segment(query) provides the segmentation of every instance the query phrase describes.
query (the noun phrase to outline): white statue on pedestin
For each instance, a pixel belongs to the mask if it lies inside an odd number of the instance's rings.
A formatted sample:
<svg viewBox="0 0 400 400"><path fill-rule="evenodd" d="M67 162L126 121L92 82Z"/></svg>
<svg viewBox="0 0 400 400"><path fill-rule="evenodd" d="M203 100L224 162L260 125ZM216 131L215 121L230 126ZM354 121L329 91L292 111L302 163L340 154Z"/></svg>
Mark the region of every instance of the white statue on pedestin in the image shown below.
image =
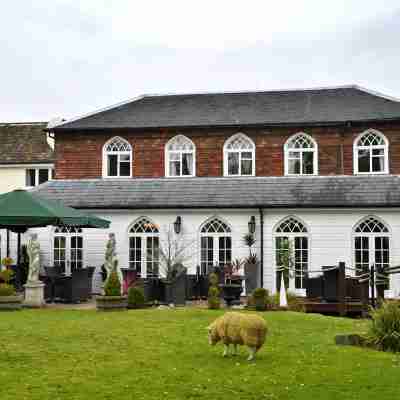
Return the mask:
<svg viewBox="0 0 400 400"><path fill-rule="evenodd" d="M40 245L37 239L37 234L32 234L28 242L27 247L27 251L29 259L29 265L28 282L39 282L40 262Z"/></svg>

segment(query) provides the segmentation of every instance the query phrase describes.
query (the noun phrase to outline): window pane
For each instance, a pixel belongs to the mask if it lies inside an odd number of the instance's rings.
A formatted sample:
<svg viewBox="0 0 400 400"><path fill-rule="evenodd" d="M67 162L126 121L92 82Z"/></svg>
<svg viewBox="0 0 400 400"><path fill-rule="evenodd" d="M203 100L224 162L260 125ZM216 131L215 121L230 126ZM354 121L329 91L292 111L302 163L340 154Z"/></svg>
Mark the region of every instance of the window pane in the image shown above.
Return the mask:
<svg viewBox="0 0 400 400"><path fill-rule="evenodd" d="M186 153L182 154L182 175L193 175L193 154L191 153Z"/></svg>
<svg viewBox="0 0 400 400"><path fill-rule="evenodd" d="M171 161L170 164L170 172L169 170L170 176L180 176L180 162L178 161Z"/></svg>
<svg viewBox="0 0 400 400"><path fill-rule="evenodd" d="M370 151L368 150L359 150L358 153L358 171L361 172L370 172Z"/></svg>
<svg viewBox="0 0 400 400"><path fill-rule="evenodd" d="M303 152L303 174L313 174L314 172L313 160L314 158L314 153L312 152L306 151L308 152Z"/></svg>
<svg viewBox="0 0 400 400"><path fill-rule="evenodd" d="M49 178L49 170L47 169L39 169L39 184L41 184L47 182Z"/></svg>
<svg viewBox="0 0 400 400"><path fill-rule="evenodd" d="M372 157L372 171L375 172L383 172L384 170L384 157Z"/></svg>
<svg viewBox="0 0 400 400"><path fill-rule="evenodd" d="M130 155L128 154L121 154L120 157L120 161L123 162L130 162Z"/></svg>
<svg viewBox="0 0 400 400"><path fill-rule="evenodd" d="M250 152L242 152L242 159L244 159L251 160L252 158L252 153Z"/></svg>
<svg viewBox="0 0 400 400"><path fill-rule="evenodd" d="M290 174L300 174L300 160L293 159L289 159L288 162L289 175Z"/></svg>
<svg viewBox="0 0 400 400"><path fill-rule="evenodd" d="M244 175L252 175L252 160L250 159L251 160L243 159L242 157L241 164L241 174Z"/></svg>
<svg viewBox="0 0 400 400"><path fill-rule="evenodd" d="M109 176L117 176L118 174L118 156L116 155L108 155L108 159L107 174Z"/></svg>
<svg viewBox="0 0 400 400"><path fill-rule="evenodd" d="M35 186L35 179L36 173L35 169L27 169L26 172L26 186Z"/></svg>
<svg viewBox="0 0 400 400"><path fill-rule="evenodd" d="M231 175L238 175L239 173L239 153L237 152L232 152L228 153L228 174Z"/></svg>
<svg viewBox="0 0 400 400"><path fill-rule="evenodd" d="M127 175L129 178L130 174L130 162L121 162L120 165L120 176L126 177Z"/></svg>

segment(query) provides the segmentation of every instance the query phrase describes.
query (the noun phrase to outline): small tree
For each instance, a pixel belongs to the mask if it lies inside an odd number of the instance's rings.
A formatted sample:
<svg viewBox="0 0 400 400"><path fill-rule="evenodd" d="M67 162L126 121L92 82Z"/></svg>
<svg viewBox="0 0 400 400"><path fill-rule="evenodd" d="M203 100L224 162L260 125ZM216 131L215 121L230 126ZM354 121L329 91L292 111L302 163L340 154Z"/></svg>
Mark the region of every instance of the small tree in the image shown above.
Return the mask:
<svg viewBox="0 0 400 400"><path fill-rule="evenodd" d="M248 247L249 251L249 256L245 259L245 263L250 264L255 264L258 262L258 258L255 252L252 252L252 248L256 242L256 240L253 234L248 233L243 236L243 243Z"/></svg>
<svg viewBox="0 0 400 400"><path fill-rule="evenodd" d="M104 290L105 296L121 296L121 283L119 279L118 274L115 268L114 268L110 274L108 278L104 287Z"/></svg>
<svg viewBox="0 0 400 400"><path fill-rule="evenodd" d="M218 285L219 279L217 274L213 273L212 272L209 276L209 281L208 302L208 308L211 309L219 309L220 307L220 302Z"/></svg>

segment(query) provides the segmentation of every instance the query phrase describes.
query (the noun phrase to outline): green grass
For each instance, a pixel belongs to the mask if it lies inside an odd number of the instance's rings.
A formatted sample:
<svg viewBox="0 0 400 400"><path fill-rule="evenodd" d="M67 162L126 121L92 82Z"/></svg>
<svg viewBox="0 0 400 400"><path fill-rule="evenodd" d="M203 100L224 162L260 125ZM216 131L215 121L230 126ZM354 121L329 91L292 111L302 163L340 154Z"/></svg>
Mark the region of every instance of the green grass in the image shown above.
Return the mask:
<svg viewBox="0 0 400 400"><path fill-rule="evenodd" d="M0 314L0 400L93 399L164 399L308 399L315 400L376 398L380 400L397 398L399 393L400 357L393 354L352 347L334 346L334 335L342 333L355 333L365 329L365 322L354 320L286 312L263 313L271 333L254 363L246 362L247 351L242 346L239 357L221 358L222 346L209 347L205 327L223 312L193 309L171 310L136 310L119 313L101 313L94 311L36 310Z"/></svg>

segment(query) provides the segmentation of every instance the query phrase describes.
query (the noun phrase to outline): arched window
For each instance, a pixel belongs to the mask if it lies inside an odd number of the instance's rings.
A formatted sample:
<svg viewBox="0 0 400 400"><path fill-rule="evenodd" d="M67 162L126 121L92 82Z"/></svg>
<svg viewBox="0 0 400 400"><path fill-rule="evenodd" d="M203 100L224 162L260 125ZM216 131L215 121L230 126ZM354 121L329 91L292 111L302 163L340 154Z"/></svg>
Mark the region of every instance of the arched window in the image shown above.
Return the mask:
<svg viewBox="0 0 400 400"><path fill-rule="evenodd" d="M103 177L132 177L132 148L128 141L120 137L114 137L105 144L103 148Z"/></svg>
<svg viewBox="0 0 400 400"><path fill-rule="evenodd" d="M208 269L216 265L221 266L228 264L232 261L232 242L231 229L228 224L217 217L213 217L203 224L200 230L200 242L201 254L200 261L202 272L207 273Z"/></svg>
<svg viewBox="0 0 400 400"><path fill-rule="evenodd" d="M195 145L190 139L182 135L177 135L168 141L165 148L165 155L166 163L165 161L166 175L168 177L186 177L195 176Z"/></svg>
<svg viewBox="0 0 400 400"><path fill-rule="evenodd" d="M360 274L367 270L374 264L377 270L387 268L390 264L390 233L387 225L376 217L374 216L368 216L356 224L353 230L354 242L354 263L357 273ZM385 285L385 289L389 289L389 284Z"/></svg>
<svg viewBox="0 0 400 400"><path fill-rule="evenodd" d="M253 141L248 137L242 133L238 133L227 140L224 146L224 176L255 176L255 146Z"/></svg>
<svg viewBox="0 0 400 400"><path fill-rule="evenodd" d="M354 174L372 174L387 173L389 172L388 159L388 142L385 136L377 130L369 129L358 136L354 142L353 150L354 166Z"/></svg>
<svg viewBox="0 0 400 400"><path fill-rule="evenodd" d="M288 139L284 146L285 168L285 175L318 175L318 151L317 144L312 137L304 133L298 133Z"/></svg>
<svg viewBox="0 0 400 400"><path fill-rule="evenodd" d="M141 217L132 224L129 230L129 261L130 267L136 270L138 276L150 277L153 276L158 276L159 272L159 227L148 218L146 217Z"/></svg>
<svg viewBox="0 0 400 400"><path fill-rule="evenodd" d="M290 268L289 277L289 287L296 290L298 294L305 294L305 285L309 261L309 235L305 224L295 217L287 217L277 225L274 232L275 240L275 259L277 268L284 266ZM277 276L277 287L280 288L280 273Z"/></svg>
<svg viewBox="0 0 400 400"><path fill-rule="evenodd" d="M53 238L53 262L55 267L59 267L62 271L68 275L74 270L83 268L83 233L81 228L69 226L60 226L55 228Z"/></svg>

